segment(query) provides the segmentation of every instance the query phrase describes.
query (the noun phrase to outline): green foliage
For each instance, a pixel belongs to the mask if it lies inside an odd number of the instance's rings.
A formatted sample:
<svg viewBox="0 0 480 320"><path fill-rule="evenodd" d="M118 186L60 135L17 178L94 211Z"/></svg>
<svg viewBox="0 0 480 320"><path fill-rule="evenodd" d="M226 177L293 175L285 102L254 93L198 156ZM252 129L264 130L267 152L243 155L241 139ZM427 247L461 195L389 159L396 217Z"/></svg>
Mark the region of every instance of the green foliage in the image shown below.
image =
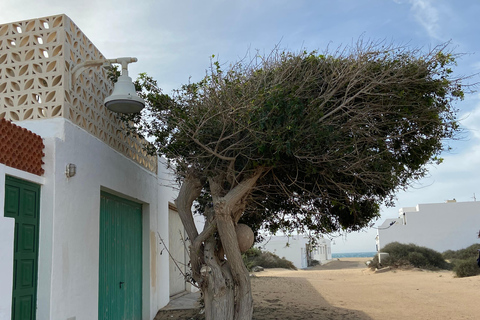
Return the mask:
<svg viewBox="0 0 480 320"><path fill-rule="evenodd" d="M242 255L245 265L249 271L250 269L256 266L261 266L265 268L282 268L294 270L298 270L297 269L292 262L284 258L280 258L280 257L270 252L266 251L262 251L256 248L252 248Z"/></svg>
<svg viewBox="0 0 480 320"><path fill-rule="evenodd" d="M464 249L458 250L448 250L441 254L433 250L424 247L420 247L412 244L402 244L396 242L388 244L381 252L389 253L389 257L382 260L381 266L378 261L378 256L375 256L370 265L372 269L388 266L396 267L409 266L428 269L452 269L457 277L466 277L480 275L480 269L477 264L478 251L479 245L474 244ZM448 259L448 263L443 259Z"/></svg>
<svg viewBox="0 0 480 320"><path fill-rule="evenodd" d="M388 266L393 267L414 267L433 270L438 269L450 269L451 267L444 259L440 253L428 248L415 245L416 244L402 244L397 242L393 242L386 245L380 252L389 253L388 257L382 260L381 265L378 260L378 255L375 256L370 265L372 269L384 267Z"/></svg>
<svg viewBox="0 0 480 320"><path fill-rule="evenodd" d="M471 257L467 259L456 260L454 263L453 271L454 271L457 277L466 277L480 275L480 269L478 265L477 264L476 258L472 257Z"/></svg>
<svg viewBox="0 0 480 320"><path fill-rule="evenodd" d="M242 255L244 255L248 258L252 258L260 256L262 253L261 249L253 247L249 249Z"/></svg>
<svg viewBox="0 0 480 320"><path fill-rule="evenodd" d="M258 266L254 264L255 259L261 255L262 253L262 251L260 249L252 247L253 248L248 249L245 253L242 254L242 258L246 267L250 272L253 267Z"/></svg>
<svg viewBox="0 0 480 320"><path fill-rule="evenodd" d="M454 138L459 129L453 102L464 97L461 80L451 77L456 57L441 45L425 55L414 49L359 43L358 46L333 53L301 52L272 52L271 56L234 64L224 71L219 61L214 61L206 77L198 82L184 85L171 96L163 94L153 79L143 73L136 83L148 105L145 116L134 115L127 118L131 129L154 140L147 150L165 156L175 169L179 180L192 175L204 182L203 201L199 202L198 211L202 212L211 199L207 178L222 179L223 195L257 172L262 172L245 204L241 221L256 229L313 231L319 233L359 230L378 217L381 202L391 206L398 190L407 188L409 184L425 175L428 162L439 162L444 139Z"/></svg>
<svg viewBox="0 0 480 320"><path fill-rule="evenodd" d="M458 250L448 250L442 253L443 257L449 261L453 266L453 270L457 277L465 277L479 275L480 273L480 268L479 268L476 260L478 256L478 250L480 246L479 244L473 244L466 248Z"/></svg>
<svg viewBox="0 0 480 320"><path fill-rule="evenodd" d="M480 249L480 244L472 244L472 245L466 248L454 251L455 250L448 250L442 253L444 259L453 260L465 260L478 256L478 251L476 250Z"/></svg>

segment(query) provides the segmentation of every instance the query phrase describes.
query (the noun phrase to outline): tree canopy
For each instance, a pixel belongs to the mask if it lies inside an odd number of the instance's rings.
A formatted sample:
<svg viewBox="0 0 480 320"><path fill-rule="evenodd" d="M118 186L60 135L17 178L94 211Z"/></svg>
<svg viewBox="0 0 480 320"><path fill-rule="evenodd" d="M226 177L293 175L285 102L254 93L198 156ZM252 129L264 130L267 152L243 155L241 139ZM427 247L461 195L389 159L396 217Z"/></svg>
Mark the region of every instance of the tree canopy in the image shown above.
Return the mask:
<svg viewBox="0 0 480 320"><path fill-rule="evenodd" d="M184 85L171 96L163 94L154 79L143 74L136 83L149 105L145 115L129 117L131 129L154 140L147 148L152 152L165 156L175 171L181 186L175 203L191 243L190 256L193 278L204 294L207 319L252 319L252 299L249 278L241 257L236 226L242 221L254 229L312 231L321 234L362 229L378 216L381 203L391 204L397 191L425 175L430 162L439 162L445 139L454 138L459 129L454 101L464 96L461 80L451 77L456 58L443 45L426 53L404 47L385 46L361 42L356 46L331 53L274 51L270 55L236 63L224 70L218 61L213 62L204 79ZM193 222L192 207L193 203L206 218L204 231L198 232Z"/></svg>
<svg viewBox="0 0 480 320"><path fill-rule="evenodd" d="M459 79L450 79L455 58L444 45L426 53L406 48L378 46L370 43L332 53L304 52L274 52L266 57L256 56L254 60L233 64L225 72L218 62L214 62L205 78L199 82L185 85L171 97L162 94L154 80L145 75L140 76L139 83L146 90L145 97L149 104L150 117L144 118L141 127L143 134L155 137L154 150L172 161L179 177L194 173L205 181L209 177L222 177L224 194L261 167L262 174L251 193L243 219L258 227L263 226L273 229L306 227L322 232L330 232L340 229L357 231L378 215L380 203L391 204L396 192L425 175L427 163L439 161L444 139L453 138L458 128L453 101L464 96Z"/></svg>

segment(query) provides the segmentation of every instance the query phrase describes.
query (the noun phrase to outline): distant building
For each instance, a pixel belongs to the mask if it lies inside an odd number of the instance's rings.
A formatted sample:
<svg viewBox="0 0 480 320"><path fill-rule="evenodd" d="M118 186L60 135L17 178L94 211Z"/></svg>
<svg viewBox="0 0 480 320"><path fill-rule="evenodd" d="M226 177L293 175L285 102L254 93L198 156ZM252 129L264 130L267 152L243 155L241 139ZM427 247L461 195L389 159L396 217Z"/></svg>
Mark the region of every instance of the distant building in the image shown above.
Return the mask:
<svg viewBox="0 0 480 320"><path fill-rule="evenodd" d="M379 251L391 242L397 242L407 244L411 243L422 246L441 252L448 250L458 250L470 246L478 241L478 232L480 228L480 202L457 202L454 200L450 200L445 203L427 204L419 204L415 207L405 207L399 209L399 217L396 219L388 219L378 228L376 240L377 247L377 251Z"/></svg>
<svg viewBox="0 0 480 320"><path fill-rule="evenodd" d="M268 237L265 241L260 244L260 248L275 254L281 258L283 257L293 263L298 269L309 267L309 261L317 260L320 264L332 259L331 252L331 241L328 239L320 238L313 247L310 245L309 238L305 235L292 235L290 236L276 236Z"/></svg>

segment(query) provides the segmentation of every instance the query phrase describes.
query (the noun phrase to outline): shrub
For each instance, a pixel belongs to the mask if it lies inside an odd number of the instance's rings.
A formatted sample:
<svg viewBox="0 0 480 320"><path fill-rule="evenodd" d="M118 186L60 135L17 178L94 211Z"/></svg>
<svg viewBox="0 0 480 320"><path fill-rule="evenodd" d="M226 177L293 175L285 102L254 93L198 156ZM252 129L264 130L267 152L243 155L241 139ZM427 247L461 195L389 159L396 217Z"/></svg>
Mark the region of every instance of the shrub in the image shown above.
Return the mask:
<svg viewBox="0 0 480 320"><path fill-rule="evenodd" d="M408 255L407 260L412 266L417 267L428 266L429 263L427 257L425 257L422 253L418 252L410 252Z"/></svg>
<svg viewBox="0 0 480 320"><path fill-rule="evenodd" d="M370 265L371 269L388 266L395 267L411 266L419 268L430 269L449 269L452 267L444 260L443 255L438 252L428 248L415 245L416 244L402 244L397 242L393 242L385 246L381 251L389 254L388 258L382 259L381 265L378 260L378 256L375 256Z"/></svg>
<svg viewBox="0 0 480 320"><path fill-rule="evenodd" d="M453 267L453 271L454 271L457 277L465 277L479 275L480 273L480 269L477 264L478 250L480 246L479 244L474 244L466 248L454 251L455 250L448 250L442 253L444 258L449 260Z"/></svg>
<svg viewBox="0 0 480 320"><path fill-rule="evenodd" d="M247 252L243 254L244 263L248 270L250 270L255 266L261 266L265 268L283 268L287 269L298 270L297 269L292 262L284 258L281 258L274 254L270 252L266 251L262 251L257 248L251 248Z"/></svg>
<svg viewBox="0 0 480 320"><path fill-rule="evenodd" d="M311 267L315 266L320 265L320 261L313 259L309 261L309 267Z"/></svg>
<svg viewBox="0 0 480 320"><path fill-rule="evenodd" d="M251 269L255 266L257 266L254 263L254 258L260 256L262 252L261 251L259 248L255 248L253 247L249 249L244 253L242 254L242 258L247 270L251 271Z"/></svg>
<svg viewBox="0 0 480 320"><path fill-rule="evenodd" d="M453 269L457 277L466 277L480 275L480 269L477 264L476 258L469 258L471 259L461 260L457 260Z"/></svg>
<svg viewBox="0 0 480 320"><path fill-rule="evenodd" d="M456 259L463 260L467 260L478 255L478 253L477 249L480 249L480 245L478 244L474 244L466 248L454 251L452 250L448 250L444 252L442 254L445 259L453 260Z"/></svg>

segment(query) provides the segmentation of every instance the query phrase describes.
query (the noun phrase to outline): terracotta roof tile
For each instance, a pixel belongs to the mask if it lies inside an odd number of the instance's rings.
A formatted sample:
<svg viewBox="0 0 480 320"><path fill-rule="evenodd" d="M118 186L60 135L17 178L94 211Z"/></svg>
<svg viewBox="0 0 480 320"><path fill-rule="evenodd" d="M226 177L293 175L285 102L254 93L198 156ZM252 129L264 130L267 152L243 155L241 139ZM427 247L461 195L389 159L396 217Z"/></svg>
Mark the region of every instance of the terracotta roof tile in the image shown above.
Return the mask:
<svg viewBox="0 0 480 320"><path fill-rule="evenodd" d="M38 135L30 131L2 118L0 121L0 162L8 166L31 173L38 175L43 175L44 171L42 167L43 162L42 159L45 154L43 153L44 146L42 138Z"/></svg>

